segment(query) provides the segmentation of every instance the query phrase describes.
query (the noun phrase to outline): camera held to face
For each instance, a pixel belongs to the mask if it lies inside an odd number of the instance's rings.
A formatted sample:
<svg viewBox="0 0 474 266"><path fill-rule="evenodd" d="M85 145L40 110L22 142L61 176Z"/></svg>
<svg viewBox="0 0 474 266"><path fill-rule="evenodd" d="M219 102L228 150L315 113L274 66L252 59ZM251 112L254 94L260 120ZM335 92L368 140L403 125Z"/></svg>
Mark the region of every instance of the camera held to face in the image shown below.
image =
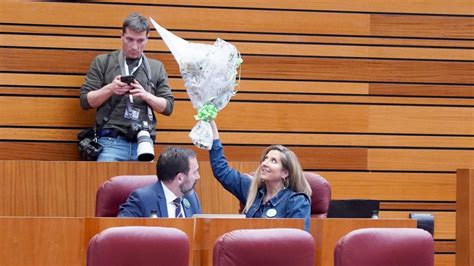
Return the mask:
<svg viewBox="0 0 474 266"><path fill-rule="evenodd" d="M131 131L136 133L138 147L137 148L138 161L151 161L155 158L154 151L153 140L150 135L150 132L152 132L152 125L149 125L147 121L142 121L142 124L132 124Z"/></svg>

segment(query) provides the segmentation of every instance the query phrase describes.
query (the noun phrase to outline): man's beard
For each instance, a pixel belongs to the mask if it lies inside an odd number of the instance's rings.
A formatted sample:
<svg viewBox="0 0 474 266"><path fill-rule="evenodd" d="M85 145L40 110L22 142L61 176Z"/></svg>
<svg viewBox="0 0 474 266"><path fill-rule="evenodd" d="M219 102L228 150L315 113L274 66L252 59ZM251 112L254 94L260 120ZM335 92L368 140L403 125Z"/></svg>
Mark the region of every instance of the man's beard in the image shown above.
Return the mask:
<svg viewBox="0 0 474 266"><path fill-rule="evenodd" d="M186 184L183 184L180 188L180 189L183 194L183 195L187 195L192 191L193 191L195 186L197 182L197 181L198 180L194 181L194 183L189 189L185 189L184 186Z"/></svg>

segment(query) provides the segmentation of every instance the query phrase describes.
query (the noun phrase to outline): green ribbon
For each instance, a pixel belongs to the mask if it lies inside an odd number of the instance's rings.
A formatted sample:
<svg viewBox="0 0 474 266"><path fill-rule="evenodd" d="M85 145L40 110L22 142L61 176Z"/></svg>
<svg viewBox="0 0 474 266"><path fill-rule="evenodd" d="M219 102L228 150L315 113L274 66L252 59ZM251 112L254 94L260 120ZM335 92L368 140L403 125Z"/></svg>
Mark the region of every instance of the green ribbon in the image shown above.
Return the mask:
<svg viewBox="0 0 474 266"><path fill-rule="evenodd" d="M198 114L193 117L197 120L204 121L208 122L215 119L217 116L218 110L216 106L211 104L206 104L203 106L198 110Z"/></svg>

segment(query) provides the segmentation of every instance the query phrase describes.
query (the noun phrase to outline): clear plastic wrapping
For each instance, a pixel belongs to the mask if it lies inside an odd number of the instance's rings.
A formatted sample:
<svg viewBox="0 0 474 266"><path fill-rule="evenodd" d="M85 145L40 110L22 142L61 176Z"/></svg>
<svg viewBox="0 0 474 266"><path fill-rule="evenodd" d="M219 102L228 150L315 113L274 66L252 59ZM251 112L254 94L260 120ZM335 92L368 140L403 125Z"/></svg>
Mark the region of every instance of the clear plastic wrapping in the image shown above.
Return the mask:
<svg viewBox="0 0 474 266"><path fill-rule="evenodd" d="M217 39L213 45L200 43L189 42L175 35L159 25L150 17L150 20L172 53L179 66L180 72L184 81L187 93L194 107L199 112L195 117L198 121L191 131L189 135L194 145L200 148L211 150L212 144L212 129L209 122L216 117L218 111L224 108L235 93L234 88L239 77L239 68L242 62L240 54L235 46L221 39Z"/></svg>

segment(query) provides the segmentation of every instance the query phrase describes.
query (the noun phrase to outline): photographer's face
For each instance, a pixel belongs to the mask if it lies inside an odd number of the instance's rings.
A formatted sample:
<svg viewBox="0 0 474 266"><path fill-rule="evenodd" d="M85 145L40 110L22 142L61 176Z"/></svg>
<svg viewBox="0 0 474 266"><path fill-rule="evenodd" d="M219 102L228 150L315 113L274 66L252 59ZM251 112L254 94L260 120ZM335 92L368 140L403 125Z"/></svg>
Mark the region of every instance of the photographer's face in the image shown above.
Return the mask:
<svg viewBox="0 0 474 266"><path fill-rule="evenodd" d="M122 34L121 38L122 42L122 50L124 54L127 58L135 59L140 58L144 50L147 43L148 37L146 31L140 32L136 32L132 30L126 29Z"/></svg>
<svg viewBox="0 0 474 266"><path fill-rule="evenodd" d="M189 167L189 172L185 175L184 176L182 183L180 184L180 188L181 192L185 195L194 189L198 179L200 179L198 162L196 158L190 158L189 161L190 169Z"/></svg>

